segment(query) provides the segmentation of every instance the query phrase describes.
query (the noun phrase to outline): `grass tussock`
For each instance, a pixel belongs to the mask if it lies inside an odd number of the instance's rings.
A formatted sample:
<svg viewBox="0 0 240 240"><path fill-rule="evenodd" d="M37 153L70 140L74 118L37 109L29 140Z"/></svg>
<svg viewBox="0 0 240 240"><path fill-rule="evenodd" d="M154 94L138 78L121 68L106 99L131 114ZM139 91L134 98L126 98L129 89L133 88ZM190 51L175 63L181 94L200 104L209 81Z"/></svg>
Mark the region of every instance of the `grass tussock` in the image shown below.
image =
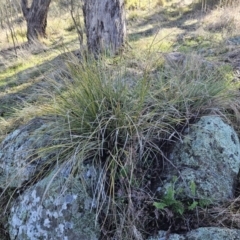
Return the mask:
<svg viewBox="0 0 240 240"><path fill-rule="evenodd" d="M164 5L165 1L150 1L126 0L127 9L136 9L135 13L130 11L129 18L134 27L130 29L129 40L131 49L113 59L94 60L88 57L80 62L72 56L66 59L68 67L67 72L60 67L59 62L55 64L60 75L49 81L51 64L59 52L50 50L57 50L68 43L68 50L72 50L75 44L76 34L71 20L64 14L61 20L57 19L53 20L54 14L50 12L48 31L50 39L46 44L49 48L31 51L34 55L27 56L26 49L18 50L18 59L9 61L4 54L0 82L0 86L3 90L8 87L12 93L19 90L17 86L32 79L40 78L44 92L39 93L39 84L33 87L28 91L25 107L17 110L17 105L9 118L5 116L0 119L0 130L1 138L18 126L28 122L31 118L45 116L55 123L48 133L56 139L55 145L38 150L41 156L52 151L58 153L57 158L50 159L42 171L44 175L54 163L72 166L71 174L75 176L83 170L85 164L95 165L99 171L97 180L92 188L87 190L96 203L97 220L101 225L103 239L145 239L157 229L169 229L165 222L171 222L173 231L176 218L169 213L154 207L153 203L160 200L155 198L155 183L161 180L161 173L164 169L164 162L169 161L168 155L173 144L182 137L181 133L190 124L195 122L203 115L220 115L237 129L240 121L239 83L233 82L232 69L225 65L211 63L194 54L184 55L179 62L168 58L166 52L179 47L174 37L168 37L183 30L176 27L176 21L166 13L161 19L159 13L152 9L157 5ZM238 7L227 6L222 9L220 5L203 19L204 30L211 36L218 32L226 36L236 35L239 26L238 15L231 12ZM25 29L16 28L16 36L23 41ZM228 220L237 212L231 212L230 206L226 208ZM143 17L142 12L136 10L152 10ZM17 80L10 85L11 80L17 76ZM154 18L157 22L156 26L151 22ZM23 57L28 63L20 63ZM5 108L10 106L8 99L2 99L9 105ZM36 139L41 141L44 133ZM184 17L184 14L178 14L177 18ZM1 35L0 39L4 42L5 36ZM194 48L187 47L189 53ZM204 218L206 212L200 212ZM138 22L140 17L144 23ZM41 64L35 69L36 63ZM35 94L37 98L30 99ZM223 223L228 226L229 221ZM170 7L173 4L167 1ZM236 200L236 206L240 202Z"/></svg>
<svg viewBox="0 0 240 240"><path fill-rule="evenodd" d="M188 55L182 63L167 63L163 66L150 66L139 76L126 79L127 71L121 64L115 68L101 60L96 61L91 59L76 64L72 58L68 65L69 69L68 78L61 82L54 82L53 87L54 91L46 93L52 97L52 104L45 105L41 111L57 120L52 133L63 143L56 146L60 151L59 161L71 163L73 176L81 171L84 164L89 162L101 169L95 188L91 193L97 203L97 217L101 224L103 237L111 236L120 239L145 239L151 230L150 225L154 228L158 223L148 216L155 211L153 207L154 195L153 191L154 179L160 175L165 161L169 161L167 155L171 145L181 137L181 131L189 124L195 121L203 114L219 114L236 124L238 117L239 103L235 100L239 97L239 93L227 77L226 68L210 65L197 56ZM124 71L120 70L116 73L116 69L125 69Z"/></svg>

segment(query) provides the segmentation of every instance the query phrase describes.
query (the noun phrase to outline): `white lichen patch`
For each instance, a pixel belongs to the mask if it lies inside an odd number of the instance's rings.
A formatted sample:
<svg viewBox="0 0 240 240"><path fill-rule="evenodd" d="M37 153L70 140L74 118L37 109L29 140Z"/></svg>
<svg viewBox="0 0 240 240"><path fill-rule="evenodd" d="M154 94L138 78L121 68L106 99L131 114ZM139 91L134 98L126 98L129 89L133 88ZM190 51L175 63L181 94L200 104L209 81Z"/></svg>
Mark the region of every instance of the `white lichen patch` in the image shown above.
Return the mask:
<svg viewBox="0 0 240 240"><path fill-rule="evenodd" d="M10 234L11 239L22 240L48 239L52 240L73 239L86 239L93 240L98 239L99 234L99 230L95 223L95 214L89 210L92 200L81 186L81 182L79 180L72 178L70 182L66 183L64 187L64 191L62 191L63 183L61 176L55 177L53 181L51 181L55 171L50 176L42 180L27 190L16 200L11 209L11 213L9 218ZM86 209L86 199L88 203L88 207Z"/></svg>
<svg viewBox="0 0 240 240"><path fill-rule="evenodd" d="M42 165L49 159L49 155L43 156L38 156L37 149L48 146L54 141L51 135L47 134L47 129L51 127L52 122L47 122L43 119L37 118L31 121L27 124L14 131L10 134L1 142L0 147L0 185L2 188L9 187L21 187L24 182L27 181L36 174ZM35 137L41 133L38 133L45 130L46 134L41 140Z"/></svg>

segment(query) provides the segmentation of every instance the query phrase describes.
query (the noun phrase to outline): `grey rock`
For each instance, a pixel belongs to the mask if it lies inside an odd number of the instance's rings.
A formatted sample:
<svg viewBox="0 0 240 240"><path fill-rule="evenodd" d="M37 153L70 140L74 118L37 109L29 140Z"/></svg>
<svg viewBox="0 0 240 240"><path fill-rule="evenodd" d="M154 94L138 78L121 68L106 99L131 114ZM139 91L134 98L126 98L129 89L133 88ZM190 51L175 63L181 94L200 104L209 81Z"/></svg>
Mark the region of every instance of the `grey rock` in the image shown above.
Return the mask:
<svg viewBox="0 0 240 240"><path fill-rule="evenodd" d="M155 237L151 237L147 239L149 240L185 240L185 236L177 234L169 234L165 231L159 231L157 236Z"/></svg>
<svg viewBox="0 0 240 240"><path fill-rule="evenodd" d="M203 227L195 230L193 230L185 234L179 235L181 234L170 234L168 238L167 236L167 232L163 231L159 231L159 232L158 236L149 238L148 240L240 240L240 230L234 229L221 228L213 227Z"/></svg>
<svg viewBox="0 0 240 240"><path fill-rule="evenodd" d="M11 187L15 188L22 186L22 184L30 179L36 174L44 162L45 163L52 155L47 154L43 156L38 155L40 154L35 150L50 146L54 140L50 130L52 127L52 123L40 118L36 118L31 121L27 124L14 131L6 137L0 145L0 188Z"/></svg>
<svg viewBox="0 0 240 240"><path fill-rule="evenodd" d="M88 240L97 240L99 237L99 228L95 221L96 217L94 211L94 201L87 193L79 177L74 177L70 174L66 179L66 171L62 171L62 169L58 169L53 172L47 177L40 181L35 185L31 187L18 197L12 204L8 221L10 238L17 240L37 240L41 239L56 240L75 240L79 239Z"/></svg>
<svg viewBox="0 0 240 240"><path fill-rule="evenodd" d="M204 227L192 231L187 234L186 237L187 240L207 240L205 239L212 240L239 240L240 238L240 230L234 229L221 228L213 227Z"/></svg>
<svg viewBox="0 0 240 240"><path fill-rule="evenodd" d="M176 198L189 198L210 199L216 203L233 198L235 183L240 167L240 148L238 136L231 126L223 122L221 118L217 116L203 116L197 123L190 126L182 141L179 141L174 148L172 153L170 159L175 166L169 165L165 171L166 179L163 185L159 188L161 194L166 191L174 176L178 177L175 183L175 189L181 189L182 191L176 192ZM196 192L194 197L190 187L191 183L195 183L196 187Z"/></svg>
<svg viewBox="0 0 240 240"><path fill-rule="evenodd" d="M240 37L239 36L235 36L230 38L225 42L229 45L240 45Z"/></svg>

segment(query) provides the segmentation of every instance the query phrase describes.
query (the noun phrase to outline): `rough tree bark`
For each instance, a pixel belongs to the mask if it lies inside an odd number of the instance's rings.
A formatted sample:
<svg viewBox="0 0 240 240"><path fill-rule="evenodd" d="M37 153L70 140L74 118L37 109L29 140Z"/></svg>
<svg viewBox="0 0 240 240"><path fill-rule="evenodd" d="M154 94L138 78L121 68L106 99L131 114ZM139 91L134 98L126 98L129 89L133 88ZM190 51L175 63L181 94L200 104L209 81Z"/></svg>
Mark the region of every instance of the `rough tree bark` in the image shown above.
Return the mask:
<svg viewBox="0 0 240 240"><path fill-rule="evenodd" d="M84 0L83 10L87 39L88 50L96 56L100 53L107 51L111 54L116 54L124 45L126 34L125 14L124 5L124 0Z"/></svg>
<svg viewBox="0 0 240 240"><path fill-rule="evenodd" d="M29 4L28 0L21 0L21 3L22 11L27 23L27 36L28 40L30 43L39 39L40 38L45 38L46 36L47 16L51 0L33 0L30 8L28 5L30 5Z"/></svg>

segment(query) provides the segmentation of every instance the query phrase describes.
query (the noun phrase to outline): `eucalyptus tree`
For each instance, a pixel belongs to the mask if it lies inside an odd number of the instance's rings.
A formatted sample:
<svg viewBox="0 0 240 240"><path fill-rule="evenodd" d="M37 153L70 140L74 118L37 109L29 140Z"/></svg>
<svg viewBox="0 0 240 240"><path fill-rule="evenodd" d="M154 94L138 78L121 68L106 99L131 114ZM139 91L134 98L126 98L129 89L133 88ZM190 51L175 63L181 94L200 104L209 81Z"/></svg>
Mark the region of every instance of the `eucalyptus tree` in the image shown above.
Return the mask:
<svg viewBox="0 0 240 240"><path fill-rule="evenodd" d="M29 6L29 1L27 0L21 0L21 5L23 14L25 19L27 23L27 34L28 42L32 42L39 39L40 38L44 38L46 37L47 17L48 12L51 1L52 0L33 0L31 4L31 6Z"/></svg>
<svg viewBox="0 0 240 240"><path fill-rule="evenodd" d="M124 45L126 34L125 12L124 5L124 0L83 0L83 9L85 25L87 40L88 50L96 56L100 53L107 51L111 54L114 54L120 51Z"/></svg>

